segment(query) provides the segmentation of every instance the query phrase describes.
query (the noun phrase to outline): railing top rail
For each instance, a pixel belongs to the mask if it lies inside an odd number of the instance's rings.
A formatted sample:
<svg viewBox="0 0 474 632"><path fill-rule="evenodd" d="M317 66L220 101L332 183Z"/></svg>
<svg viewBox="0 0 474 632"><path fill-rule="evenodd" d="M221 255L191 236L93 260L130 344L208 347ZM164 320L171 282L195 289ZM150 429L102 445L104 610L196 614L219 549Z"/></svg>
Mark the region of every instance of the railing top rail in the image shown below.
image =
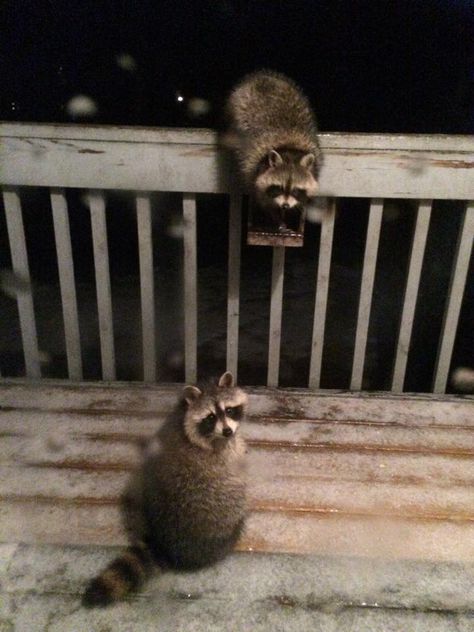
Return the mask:
<svg viewBox="0 0 474 632"><path fill-rule="evenodd" d="M228 193L236 190L236 179L225 153L219 148L217 134L211 130L120 127L16 123L1 123L0 128L0 182L5 185L119 189L142 191L171 191L195 193ZM443 199L474 200L474 140L472 136L364 134L321 133L324 161L320 182L321 195L345 197Z"/></svg>
<svg viewBox="0 0 474 632"><path fill-rule="evenodd" d="M38 138L64 140L85 140L134 143L201 144L217 146L218 135L214 130L202 128L175 128L107 125L59 124L17 122L0 122L0 138ZM437 152L461 152L474 153L474 135L365 133L323 132L320 136L321 146L325 149L371 150Z"/></svg>

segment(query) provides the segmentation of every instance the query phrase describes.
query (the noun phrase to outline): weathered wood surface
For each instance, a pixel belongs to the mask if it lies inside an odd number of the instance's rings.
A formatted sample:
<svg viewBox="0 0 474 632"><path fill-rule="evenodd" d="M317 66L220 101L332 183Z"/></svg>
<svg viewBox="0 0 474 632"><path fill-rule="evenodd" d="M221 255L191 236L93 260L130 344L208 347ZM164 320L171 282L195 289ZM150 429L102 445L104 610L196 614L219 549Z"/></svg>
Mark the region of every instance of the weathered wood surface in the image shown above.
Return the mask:
<svg viewBox="0 0 474 632"><path fill-rule="evenodd" d="M250 497L252 511L240 550L342 554L376 557L474 561L474 398L422 396L410 397L325 392L319 396L292 390L253 389L250 394L251 415L243 430L249 443ZM29 542L75 544L124 544L117 499L130 471L139 459L138 440L151 436L173 404L180 387L29 384L13 381L0 382L0 540L6 542Z"/></svg>
<svg viewBox="0 0 474 632"><path fill-rule="evenodd" d="M2 123L0 127L2 150L0 154L1 184L18 185L193 192L230 192L234 178L226 157L217 144L216 134L209 130L156 129L17 123ZM352 197L458 199L474 199L474 140L473 136L346 134L329 133L320 135L325 158L321 179L321 192L325 195Z"/></svg>

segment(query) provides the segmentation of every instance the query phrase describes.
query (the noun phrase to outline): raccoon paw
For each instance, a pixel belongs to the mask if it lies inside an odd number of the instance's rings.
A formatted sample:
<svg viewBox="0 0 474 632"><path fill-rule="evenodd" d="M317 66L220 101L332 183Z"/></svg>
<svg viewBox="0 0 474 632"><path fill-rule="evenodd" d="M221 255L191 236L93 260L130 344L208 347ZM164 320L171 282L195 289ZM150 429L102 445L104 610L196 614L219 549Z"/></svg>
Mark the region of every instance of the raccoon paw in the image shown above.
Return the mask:
<svg viewBox="0 0 474 632"><path fill-rule="evenodd" d="M278 232L283 235L287 234L291 234L293 232L291 228L288 227L286 223L281 223L278 227Z"/></svg>

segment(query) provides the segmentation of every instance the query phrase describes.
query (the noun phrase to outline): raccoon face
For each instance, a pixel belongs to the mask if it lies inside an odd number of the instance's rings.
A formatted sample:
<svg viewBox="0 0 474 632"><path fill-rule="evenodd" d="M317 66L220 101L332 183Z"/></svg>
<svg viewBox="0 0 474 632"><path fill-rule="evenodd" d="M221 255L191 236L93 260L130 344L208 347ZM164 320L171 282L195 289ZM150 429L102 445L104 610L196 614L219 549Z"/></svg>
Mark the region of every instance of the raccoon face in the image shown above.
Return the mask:
<svg viewBox="0 0 474 632"><path fill-rule="evenodd" d="M247 402L247 396L242 390L234 386L233 376L228 371L222 375L217 384L201 389L195 386L185 386L184 395L187 407L184 422L185 433L191 443L207 450L212 450L223 445L233 439L238 431L240 423L244 415Z"/></svg>
<svg viewBox="0 0 474 632"><path fill-rule="evenodd" d="M315 158L313 154L301 154L301 152L289 151L282 153L272 150L266 160L265 168L258 176L255 183L255 191L257 203L264 208L279 208L283 210L287 210L297 207L304 207L311 198L315 197L318 189L318 183L314 176L312 169L314 164Z"/></svg>

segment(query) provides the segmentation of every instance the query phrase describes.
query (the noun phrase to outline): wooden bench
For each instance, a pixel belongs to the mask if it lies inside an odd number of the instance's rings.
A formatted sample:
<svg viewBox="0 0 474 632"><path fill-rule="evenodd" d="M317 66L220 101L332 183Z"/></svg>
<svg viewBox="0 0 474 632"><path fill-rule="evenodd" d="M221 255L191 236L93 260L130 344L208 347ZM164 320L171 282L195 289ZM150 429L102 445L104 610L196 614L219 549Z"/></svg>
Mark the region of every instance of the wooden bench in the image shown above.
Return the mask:
<svg viewBox="0 0 474 632"><path fill-rule="evenodd" d="M243 429L249 445L249 489L252 511L239 550L246 551L353 555L371 558L458 561L474 562L474 397L368 394L341 392L312 393L304 390L250 389L250 416ZM139 457L138 441L152 435L175 402L180 386L165 386L39 383L5 380L0 386L0 427L2 463L0 481L0 541L7 542L116 545L125 543L120 521L118 499L131 469Z"/></svg>

